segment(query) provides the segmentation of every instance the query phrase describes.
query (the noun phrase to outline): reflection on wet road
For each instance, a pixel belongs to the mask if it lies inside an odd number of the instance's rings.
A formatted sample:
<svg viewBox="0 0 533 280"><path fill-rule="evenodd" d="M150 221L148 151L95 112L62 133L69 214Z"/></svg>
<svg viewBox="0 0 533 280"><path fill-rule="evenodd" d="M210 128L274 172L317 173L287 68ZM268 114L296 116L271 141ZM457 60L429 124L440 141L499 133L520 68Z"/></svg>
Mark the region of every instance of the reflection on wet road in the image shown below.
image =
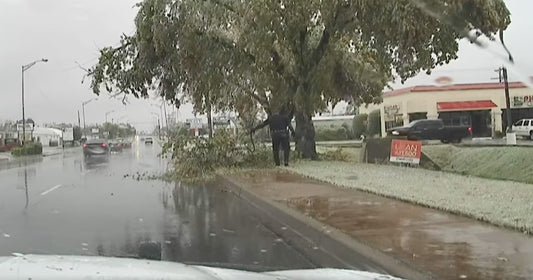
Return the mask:
<svg viewBox="0 0 533 280"><path fill-rule="evenodd" d="M225 263L282 268L302 268L313 267L309 262L261 224L254 216L254 210L235 196L215 186L192 186L176 183L167 183L156 180L134 180L128 175L140 173L159 174L166 168L166 161L157 157L160 150L158 145L149 146L134 144L133 148L120 154L113 154L109 157L83 159L81 152L48 157L24 166L0 170L0 256L14 253L63 254L118 256L137 256L139 244L147 241L161 243L163 260L210 263Z"/></svg>

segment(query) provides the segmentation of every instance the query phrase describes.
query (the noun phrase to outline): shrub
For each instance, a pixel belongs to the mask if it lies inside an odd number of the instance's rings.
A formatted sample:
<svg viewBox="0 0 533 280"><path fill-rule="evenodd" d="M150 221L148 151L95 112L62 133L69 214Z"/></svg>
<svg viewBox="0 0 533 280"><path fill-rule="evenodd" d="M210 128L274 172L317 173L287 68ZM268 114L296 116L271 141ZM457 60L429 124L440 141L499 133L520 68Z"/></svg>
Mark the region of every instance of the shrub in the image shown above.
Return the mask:
<svg viewBox="0 0 533 280"><path fill-rule="evenodd" d="M367 132L369 136L381 135L381 121L380 110L373 110L368 116L368 123Z"/></svg>
<svg viewBox="0 0 533 280"><path fill-rule="evenodd" d="M354 132L352 128L346 123L343 123L342 126L342 128L344 128L346 135L346 137L348 140L356 138L354 136Z"/></svg>
<svg viewBox="0 0 533 280"><path fill-rule="evenodd" d="M353 120L353 130L354 138L358 140L361 136L366 134L367 132L367 127L366 127L368 119L368 115L366 114L360 114L356 116L355 116Z"/></svg>
<svg viewBox="0 0 533 280"><path fill-rule="evenodd" d="M343 127L339 127L341 128L333 129L320 129L316 131L315 138L316 141L337 141L348 140L349 138L349 133L347 129Z"/></svg>
<svg viewBox="0 0 533 280"><path fill-rule="evenodd" d="M218 168L249 167L262 167L271 163L271 152L264 145L258 144L255 148L249 135L234 136L223 130L215 132L213 138L195 137L181 135L170 139L165 144L163 148L163 154L171 156L174 168L174 179L189 180L203 179L211 177Z"/></svg>
<svg viewBox="0 0 533 280"><path fill-rule="evenodd" d="M11 152L13 156L17 156L34 155L38 155L42 154L42 145L39 143L33 143L29 142L31 143L27 143L22 147L13 148Z"/></svg>
<svg viewBox="0 0 533 280"><path fill-rule="evenodd" d="M329 150L324 153L320 153L322 154L320 155L322 160L333 161L348 161L348 154L344 152L342 148L338 147L340 148L338 148L334 150Z"/></svg>

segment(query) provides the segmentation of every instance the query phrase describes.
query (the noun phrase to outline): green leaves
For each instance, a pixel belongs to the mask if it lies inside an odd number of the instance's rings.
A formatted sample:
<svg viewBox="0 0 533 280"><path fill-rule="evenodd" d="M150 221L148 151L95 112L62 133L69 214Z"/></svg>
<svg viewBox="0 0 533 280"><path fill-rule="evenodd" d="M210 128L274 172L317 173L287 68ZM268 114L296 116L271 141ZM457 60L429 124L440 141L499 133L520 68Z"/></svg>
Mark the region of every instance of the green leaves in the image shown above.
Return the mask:
<svg viewBox="0 0 533 280"><path fill-rule="evenodd" d="M246 167L265 167L271 163L270 155L272 153L262 145L258 145L258 149L252 149L249 139L249 135L243 135L235 136L224 130L219 130L214 134L213 138L209 138L185 136L177 136L164 143L162 155L170 155L173 161L177 178L184 179L195 179L209 177L218 169L223 168Z"/></svg>
<svg viewBox="0 0 533 280"><path fill-rule="evenodd" d="M156 88L158 95L179 105L184 99L193 102L196 111L201 113L212 107L215 111L236 110L242 115L257 113L256 106L275 111L280 106L289 103L295 104L297 110L311 114L324 108L326 104L347 100L359 104L379 102L382 90L397 76L403 81L422 71L429 72L435 67L457 58L457 40L465 36L474 41L481 35L492 37L495 32L505 29L510 23L509 13L502 0L403 0L387 1L365 0L251 0L247 1L227 0L145 0L139 6L135 34L121 37L120 46L102 49L98 64L91 69L92 89L98 95L104 87L108 91L119 92L145 98Z"/></svg>

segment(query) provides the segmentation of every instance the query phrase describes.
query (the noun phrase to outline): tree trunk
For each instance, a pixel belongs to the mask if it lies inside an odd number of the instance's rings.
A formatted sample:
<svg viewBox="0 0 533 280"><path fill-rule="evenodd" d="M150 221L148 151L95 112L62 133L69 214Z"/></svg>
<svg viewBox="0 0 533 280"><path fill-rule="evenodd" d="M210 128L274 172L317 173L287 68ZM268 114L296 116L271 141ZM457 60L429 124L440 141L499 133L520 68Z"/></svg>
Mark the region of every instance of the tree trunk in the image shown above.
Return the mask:
<svg viewBox="0 0 533 280"><path fill-rule="evenodd" d="M209 138L212 138L213 136L213 127L212 116L211 107L209 103L208 107L207 116L208 122Z"/></svg>
<svg viewBox="0 0 533 280"><path fill-rule="evenodd" d="M295 130L296 134L296 148L298 152L303 158L310 159L317 159L316 147L315 138L315 129L312 120L311 115L306 114L301 112L296 112L295 116L296 122L296 126Z"/></svg>

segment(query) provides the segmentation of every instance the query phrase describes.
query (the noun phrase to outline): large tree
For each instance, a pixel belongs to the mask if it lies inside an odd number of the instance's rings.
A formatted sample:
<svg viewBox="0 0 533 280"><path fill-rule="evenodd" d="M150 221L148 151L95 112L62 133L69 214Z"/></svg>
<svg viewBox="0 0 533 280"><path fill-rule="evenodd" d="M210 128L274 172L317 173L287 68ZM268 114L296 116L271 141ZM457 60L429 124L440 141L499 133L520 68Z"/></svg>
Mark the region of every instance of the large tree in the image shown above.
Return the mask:
<svg viewBox="0 0 533 280"><path fill-rule="evenodd" d="M388 1L366 0L146 0L140 3L136 23L136 32L132 35L123 35L120 46L102 49L99 63L90 70L93 91L98 95L103 84L107 90L147 98L150 88L157 89L161 96L179 105L184 100L192 102L198 112L217 110L236 110L242 115L250 115L260 107L270 114L284 105L290 105L295 112L298 149L305 157L312 158L316 156L312 115L343 99L357 105L381 101L382 90L396 77L403 81L421 71L429 72L435 67L457 58L458 39L467 37L475 43L479 36L491 37L497 32L505 29L510 23L509 13L502 0L402 0Z"/></svg>

